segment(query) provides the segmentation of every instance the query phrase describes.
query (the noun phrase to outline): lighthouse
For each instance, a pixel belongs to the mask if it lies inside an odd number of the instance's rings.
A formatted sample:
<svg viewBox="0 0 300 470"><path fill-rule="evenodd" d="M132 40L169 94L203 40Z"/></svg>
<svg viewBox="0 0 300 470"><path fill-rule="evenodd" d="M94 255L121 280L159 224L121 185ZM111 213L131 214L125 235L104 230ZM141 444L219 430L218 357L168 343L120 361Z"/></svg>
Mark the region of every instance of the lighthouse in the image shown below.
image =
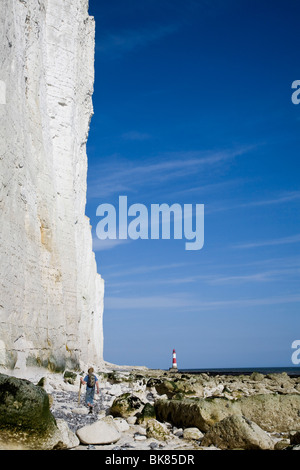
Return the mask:
<svg viewBox="0 0 300 470"><path fill-rule="evenodd" d="M175 349L173 349L172 360L172 366L169 370L176 372L178 371L177 364L176 353Z"/></svg>

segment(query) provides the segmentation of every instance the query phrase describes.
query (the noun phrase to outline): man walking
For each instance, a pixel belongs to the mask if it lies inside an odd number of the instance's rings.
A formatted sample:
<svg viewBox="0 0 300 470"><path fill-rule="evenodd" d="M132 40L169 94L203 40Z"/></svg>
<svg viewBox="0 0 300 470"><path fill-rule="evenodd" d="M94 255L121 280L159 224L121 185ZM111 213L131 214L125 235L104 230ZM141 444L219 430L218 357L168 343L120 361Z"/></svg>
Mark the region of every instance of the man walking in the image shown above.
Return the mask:
<svg viewBox="0 0 300 470"><path fill-rule="evenodd" d="M88 373L83 380L82 376L80 379L82 385L86 385L86 392L85 401L87 404L89 408L89 413L90 415L93 411L94 400L95 388L97 389L97 394L99 394L99 386L98 379L94 373L94 369L92 367L88 369Z"/></svg>

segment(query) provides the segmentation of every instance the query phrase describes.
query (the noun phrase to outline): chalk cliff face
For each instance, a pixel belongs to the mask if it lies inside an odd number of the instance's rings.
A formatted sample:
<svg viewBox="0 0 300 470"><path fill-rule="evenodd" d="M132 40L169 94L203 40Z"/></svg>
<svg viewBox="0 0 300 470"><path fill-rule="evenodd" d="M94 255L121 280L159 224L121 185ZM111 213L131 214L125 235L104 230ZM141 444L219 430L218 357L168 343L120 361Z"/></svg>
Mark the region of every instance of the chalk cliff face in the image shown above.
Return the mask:
<svg viewBox="0 0 300 470"><path fill-rule="evenodd" d="M58 369L78 366L80 361L85 364L100 364L103 356L102 314L104 285L96 267L89 220L85 215L87 162L86 147L90 120L93 112L92 97L94 78L94 20L88 14L88 0L1 0L0 17L0 82L6 89L6 96L0 105L0 353L0 367L19 368L36 364Z"/></svg>

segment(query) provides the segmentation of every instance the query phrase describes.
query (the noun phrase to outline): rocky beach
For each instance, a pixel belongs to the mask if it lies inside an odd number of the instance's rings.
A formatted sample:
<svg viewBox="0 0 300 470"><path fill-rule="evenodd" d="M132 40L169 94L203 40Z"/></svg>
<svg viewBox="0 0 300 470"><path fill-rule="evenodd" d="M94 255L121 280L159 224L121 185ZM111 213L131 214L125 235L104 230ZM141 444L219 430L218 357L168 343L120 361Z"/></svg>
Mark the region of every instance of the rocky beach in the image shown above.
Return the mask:
<svg viewBox="0 0 300 470"><path fill-rule="evenodd" d="M105 273L108 291L107 313L112 330L107 336L110 350L126 361L149 363L142 352L152 353L153 339L166 347L170 340L192 355L185 347L191 343L199 358L209 357L214 344L222 337L215 354L238 354L246 346L238 361L245 365L252 357L281 363L292 351L285 338L293 340L292 364L298 364L297 316L298 286L295 277L282 282L283 276L298 274L295 255L278 252L278 247L299 241L298 228L289 222L297 219L298 211L279 210L284 231L278 231L273 216L267 232L254 231L266 217L264 212L254 219L246 211L299 200L300 194L289 179L296 174L294 156L287 160L285 142L294 121L290 121L277 140L284 145L275 157L271 133L269 161L249 152L259 151L259 142L267 142L274 115L261 115L262 106L258 94L243 102L254 81L251 54L245 54L244 35L234 43L233 62L226 62L226 72L235 71L222 85L231 84L233 94L244 107L239 110L225 101L212 111L211 97L215 97L215 67L211 80L206 78L213 65L230 57L225 41L237 24L241 30L241 11L219 10L221 36L206 2L199 2L198 25L192 13L198 2L191 1L190 20L196 26L190 42L181 42L187 8L183 1L175 16L165 15L164 23L143 23L144 7L128 24L125 13L131 9L120 2L120 23L114 35L107 8L112 3L83 0L2 0L0 14L2 37L0 44L1 71L0 84L0 219L0 450L108 450L112 451L289 450L300 450L300 378L286 373L217 374L118 366L105 362L103 324L105 280L98 270ZM153 235L155 251L130 251L132 243L124 245L125 255L105 255L103 241L95 227L100 211L117 197L126 208L118 220L130 217L125 192L162 210L162 239L166 240L164 216L174 211L174 241L183 238L174 209L191 221L186 251L202 250L204 234L192 231L193 203L204 218L204 202L221 214L228 208L245 210L246 218L218 219L208 232L215 233L203 259L166 251L165 245L156 245L160 233ZM91 415L85 402L85 390L79 382L92 364L100 386ZM278 36L278 17L272 41L266 26L271 11L268 4L261 38L255 28L257 43L267 58L265 43L276 49L273 42ZM204 200L182 205L174 202L170 208L164 201L166 196L196 194L204 189ZM98 68L102 91L95 94L95 55L107 50L109 59ZM227 247L243 248L235 254L274 246L274 254L235 257ZM123 54L140 50L143 55L136 62L136 69L118 59L117 46ZM276 86L285 100L290 104L290 76ZM249 52L253 45L253 26L249 16L253 9L245 9L245 18L249 31ZM88 161L87 145L94 108L100 112L91 136ZM210 34L199 41L201 48L190 53L199 31L208 29ZM264 90L275 70L272 62L259 89ZM165 43L169 50L154 43L176 33L179 38ZM238 184L251 194L224 193ZM121 246L131 231L129 225L126 234L110 240ZM263 55L257 63L257 77L268 62ZM244 136L234 123L243 123L243 110L247 110ZM148 239L141 228L129 240ZM249 140L250 119L260 124ZM275 116L287 116L288 108L275 107ZM279 282L264 293L261 282ZM154 67L149 64L165 50L166 55ZM152 360L161 362L161 351L158 347ZM156 14L164 18L162 7L157 1ZM277 62L285 72L286 55ZM168 332L176 313L174 335ZM156 46L151 54L139 46ZM262 108L273 110L274 98ZM242 318L244 306L247 312L237 328L236 317ZM285 52L290 52L295 41L292 37ZM165 63L174 56L174 70ZM263 123L267 123L266 138L262 137ZM100 21L96 45L96 16ZM278 165L284 153L284 172ZM123 355L128 344L132 358ZM234 239L226 237L236 227ZM223 125L232 122L232 132ZM244 184L253 178L254 187ZM268 178L263 177L262 169L267 169ZM135 319L142 319L139 331ZM256 238L248 240L249 231ZM92 192L87 195L88 181ZM163 82L155 82L161 74Z"/></svg>
<svg viewBox="0 0 300 470"><path fill-rule="evenodd" d="M0 437L0 448L33 449L112 450L190 450L223 450L230 449L253 450L300 450L300 378L290 376L285 373L263 375L255 372L250 375L211 375L207 373L196 374L159 370L108 367L105 371L94 369L100 384L100 394L95 396L93 413L89 415L85 400L85 388L81 389L80 399L78 394L81 373L69 371L58 373L36 371L29 382L1 374L1 388L0 407L6 406L6 424L2 414ZM40 414L41 406L32 412L32 422L27 415L23 426L16 425L22 421L22 414L27 412L29 397L38 392L44 394L50 414ZM41 443L32 438L38 415L39 426L47 419L53 429ZM16 390L22 384L32 388L31 392Z"/></svg>

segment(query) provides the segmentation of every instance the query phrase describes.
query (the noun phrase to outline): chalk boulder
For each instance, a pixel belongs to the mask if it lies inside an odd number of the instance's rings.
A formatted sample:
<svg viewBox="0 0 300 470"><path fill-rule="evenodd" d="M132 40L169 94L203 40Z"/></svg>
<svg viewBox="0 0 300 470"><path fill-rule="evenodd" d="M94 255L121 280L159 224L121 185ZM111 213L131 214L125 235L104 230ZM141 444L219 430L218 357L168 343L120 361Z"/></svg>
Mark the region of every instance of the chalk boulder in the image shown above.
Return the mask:
<svg viewBox="0 0 300 470"><path fill-rule="evenodd" d="M37 386L26 380L19 379L2 374L0 374L0 449L39 450L65 449L74 447L78 445L78 440L74 434L70 431L66 423L59 421L57 423L49 409L49 399L48 395L42 387Z"/></svg>
<svg viewBox="0 0 300 470"><path fill-rule="evenodd" d="M234 449L257 450L274 450L274 443L267 433L263 430L255 423L241 416L230 416L215 424L215 425L206 433L201 443L202 446L208 446L213 445L221 449Z"/></svg>
<svg viewBox="0 0 300 470"><path fill-rule="evenodd" d="M77 430L76 434L82 444L93 445L100 445L109 444L117 442L120 438L121 434L111 415L97 421L90 425L85 426Z"/></svg>
<svg viewBox="0 0 300 470"><path fill-rule="evenodd" d="M182 435L184 439L189 440L198 440L202 439L204 435L203 434L198 428L193 427L191 428L185 428Z"/></svg>
<svg viewBox="0 0 300 470"><path fill-rule="evenodd" d="M137 396L133 394L129 393L125 393L117 397L116 397L110 409L110 414L114 417L129 418L127 417L133 416L140 412L144 408L144 404L141 399Z"/></svg>

